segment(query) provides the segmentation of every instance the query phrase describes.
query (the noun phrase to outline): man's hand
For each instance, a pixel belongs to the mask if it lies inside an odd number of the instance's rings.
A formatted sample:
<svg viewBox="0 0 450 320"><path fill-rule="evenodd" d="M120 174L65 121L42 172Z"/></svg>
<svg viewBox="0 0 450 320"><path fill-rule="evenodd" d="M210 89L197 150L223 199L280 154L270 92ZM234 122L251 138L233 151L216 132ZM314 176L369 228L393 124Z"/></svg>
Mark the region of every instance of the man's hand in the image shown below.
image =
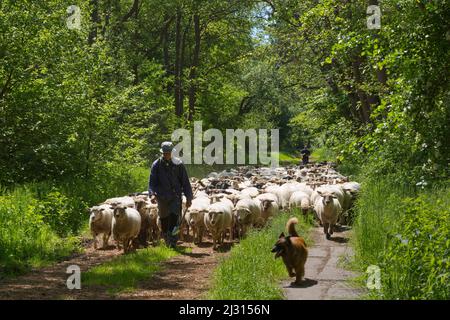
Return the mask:
<svg viewBox="0 0 450 320"><path fill-rule="evenodd" d="M186 208L189 208L192 204L192 200L187 200L186 203Z"/></svg>
<svg viewBox="0 0 450 320"><path fill-rule="evenodd" d="M156 198L155 194L154 196L153 194L150 198L150 200L152 204L156 204L157 203Z"/></svg>

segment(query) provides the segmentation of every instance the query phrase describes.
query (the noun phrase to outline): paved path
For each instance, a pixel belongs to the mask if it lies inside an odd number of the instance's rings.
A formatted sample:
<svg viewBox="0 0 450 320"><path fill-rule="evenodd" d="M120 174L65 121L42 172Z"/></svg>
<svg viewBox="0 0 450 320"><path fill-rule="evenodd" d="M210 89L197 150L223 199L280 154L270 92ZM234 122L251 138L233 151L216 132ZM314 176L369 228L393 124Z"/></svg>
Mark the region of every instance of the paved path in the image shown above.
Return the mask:
<svg viewBox="0 0 450 320"><path fill-rule="evenodd" d="M348 229L341 232L335 232L330 240L326 240L321 228L315 228L312 232L312 237L314 241L314 246L310 247L307 261L305 267L305 279L302 285L298 286L290 285L294 278L283 282L282 285L286 299L291 300L325 300L348 299L357 299L363 292L363 290L352 288L346 280L356 275L351 272L338 267L338 262L345 256L351 255L351 249L348 245L349 233Z"/></svg>

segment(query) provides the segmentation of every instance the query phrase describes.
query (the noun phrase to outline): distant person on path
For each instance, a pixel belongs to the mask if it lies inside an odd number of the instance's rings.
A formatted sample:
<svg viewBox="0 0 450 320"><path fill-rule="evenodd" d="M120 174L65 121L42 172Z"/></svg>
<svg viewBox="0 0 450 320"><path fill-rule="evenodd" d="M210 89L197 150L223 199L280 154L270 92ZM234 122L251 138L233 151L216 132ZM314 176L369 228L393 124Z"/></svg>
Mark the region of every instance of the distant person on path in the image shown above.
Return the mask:
<svg viewBox="0 0 450 320"><path fill-rule="evenodd" d="M302 160L302 164L305 165L309 163L309 157L311 153L309 149L308 149L306 145L305 145L303 149L301 150Z"/></svg>
<svg viewBox="0 0 450 320"><path fill-rule="evenodd" d="M178 238L178 231L181 223L182 199L182 192L186 197L186 208L190 208L193 197L193 193L185 166L179 158L172 157L173 145L171 142L163 142L160 149L161 157L154 161L152 165L149 180L149 196L152 203L158 203L159 215L161 220L162 236L168 246L175 249Z"/></svg>

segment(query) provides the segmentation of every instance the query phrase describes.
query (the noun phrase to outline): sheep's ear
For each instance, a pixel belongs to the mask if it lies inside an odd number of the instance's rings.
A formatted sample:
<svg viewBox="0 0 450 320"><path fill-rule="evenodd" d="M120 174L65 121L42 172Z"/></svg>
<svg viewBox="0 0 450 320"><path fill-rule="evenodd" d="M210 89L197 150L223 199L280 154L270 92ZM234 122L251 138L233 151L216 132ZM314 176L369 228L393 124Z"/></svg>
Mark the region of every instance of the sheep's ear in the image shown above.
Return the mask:
<svg viewBox="0 0 450 320"><path fill-rule="evenodd" d="M269 201L271 203L275 201L276 200L270 199L266 200Z"/></svg>
<svg viewBox="0 0 450 320"><path fill-rule="evenodd" d="M284 238L285 237L284 232L282 232L279 237L280 238Z"/></svg>
<svg viewBox="0 0 450 320"><path fill-rule="evenodd" d="M318 190L317 189L317 193L321 196L322 196L322 192Z"/></svg>
<svg viewBox="0 0 450 320"><path fill-rule="evenodd" d="M92 213L91 212L91 209L93 209L89 207L85 209L88 214Z"/></svg>

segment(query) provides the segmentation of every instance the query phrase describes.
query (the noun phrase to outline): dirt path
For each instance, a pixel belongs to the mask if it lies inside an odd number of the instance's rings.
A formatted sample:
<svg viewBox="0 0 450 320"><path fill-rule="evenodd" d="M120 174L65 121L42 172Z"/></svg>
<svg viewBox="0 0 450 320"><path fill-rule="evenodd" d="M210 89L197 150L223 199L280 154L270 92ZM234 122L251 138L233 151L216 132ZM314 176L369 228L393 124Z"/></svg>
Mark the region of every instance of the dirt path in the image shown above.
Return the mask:
<svg viewBox="0 0 450 320"><path fill-rule="evenodd" d="M349 231L343 228L339 232L335 232L330 240L326 240L321 228L314 228L312 232L312 237L314 241L314 246L309 249L309 253L305 268L305 280L302 286L294 286L290 283L294 280L284 281L282 285L286 299L291 300L324 300L347 299L357 299L364 291L352 288L346 280L355 275L351 272L343 269L338 266L338 261L340 261L341 257L351 255L351 249L347 244L349 237Z"/></svg>
<svg viewBox="0 0 450 320"><path fill-rule="evenodd" d="M212 272L222 256L226 255L231 246L226 244L221 252L213 252L211 243L207 241L200 247L195 246L191 243L181 243L180 247L192 247L192 253L183 253L163 263L163 270L157 273L150 279L139 284L135 291L122 293L113 296L107 292L104 287L95 286L83 287L79 290L69 290L66 286L66 281L69 275L66 273L67 267L74 264L79 266L81 271L81 278L83 273L93 267L111 260L123 253L116 250L95 250L90 247L86 249L85 253L75 256L68 260L46 268L34 270L27 274L13 279L4 279L0 281L0 299L136 299L198 299L203 298L209 288L209 283Z"/></svg>
<svg viewBox="0 0 450 320"><path fill-rule="evenodd" d="M97 286L84 287L80 290L69 290L66 286L66 279L70 276L66 272L68 266L75 264L80 267L82 274L91 268L111 260L123 253L115 249L107 250L94 250L91 245L87 247L85 253L74 256L68 260L46 268L34 270L27 274L13 279L0 280L0 299L153 299L162 299L166 300L175 299L204 299L210 285L212 273L221 258L226 256L231 246L229 244L220 252L213 252L211 242L207 240L201 247L195 246L190 242L183 243L179 246L192 248L190 253L183 253L163 263L163 269L152 276L149 280L143 281L131 292L123 292L112 296L105 287ZM286 299L291 300L297 300L356 299L362 292L350 287L346 280L354 274L336 266L342 255L350 255L351 251L346 242L348 238L348 231L337 232L333 235L332 240L326 240L320 228L313 228L312 235L315 245L309 249L309 256L306 264L305 281L303 285L299 287L291 286L291 279L282 283Z"/></svg>

